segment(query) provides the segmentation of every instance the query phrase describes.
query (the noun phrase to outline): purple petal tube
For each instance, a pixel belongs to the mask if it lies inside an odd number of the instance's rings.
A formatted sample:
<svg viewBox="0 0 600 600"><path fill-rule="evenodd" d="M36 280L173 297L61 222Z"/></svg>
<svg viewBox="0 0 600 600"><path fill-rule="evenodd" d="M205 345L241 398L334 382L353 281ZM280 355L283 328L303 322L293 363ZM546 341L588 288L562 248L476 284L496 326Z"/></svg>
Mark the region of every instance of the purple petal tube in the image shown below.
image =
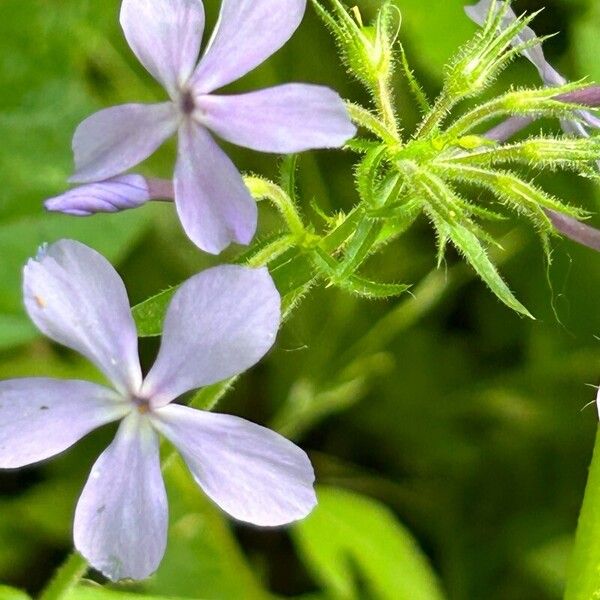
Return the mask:
<svg viewBox="0 0 600 600"><path fill-rule="evenodd" d="M556 229L565 236L578 243L600 252L600 231L569 216L548 209L544 210Z"/></svg>
<svg viewBox="0 0 600 600"><path fill-rule="evenodd" d="M117 177L96 183L79 186L60 195L49 199L44 202L45 208L51 212L58 212L75 216L88 216L98 213L112 213L139 207L151 200L163 199L168 200L173 198L173 189L172 182L165 180L146 178L140 175L131 174Z"/></svg>

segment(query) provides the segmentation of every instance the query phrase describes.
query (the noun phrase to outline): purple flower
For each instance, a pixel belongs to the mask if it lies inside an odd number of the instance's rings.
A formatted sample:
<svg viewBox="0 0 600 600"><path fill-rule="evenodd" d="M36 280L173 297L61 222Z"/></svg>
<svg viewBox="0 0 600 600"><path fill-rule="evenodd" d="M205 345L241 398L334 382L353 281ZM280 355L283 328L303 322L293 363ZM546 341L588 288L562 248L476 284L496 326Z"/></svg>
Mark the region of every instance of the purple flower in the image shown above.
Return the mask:
<svg viewBox="0 0 600 600"><path fill-rule="evenodd" d="M521 52L536 68L542 80L546 86L551 87L561 86L567 83L567 79L560 74L546 59L541 42ZM505 7L505 0L480 0L477 4L465 7L465 11L469 17L479 25L483 25L490 10L506 11L503 20L502 27L506 28L517 19L516 13L510 8ZM577 119L567 120L561 120L561 125L565 133L582 137L589 137L589 129L600 129L600 120L588 111L577 111ZM502 124L490 137L496 139L501 135L513 133L515 129L519 130L532 121L528 118L516 117L507 125ZM529 27L525 27L513 43L515 45L537 39L537 34ZM583 103L586 98L582 98Z"/></svg>
<svg viewBox="0 0 600 600"><path fill-rule="evenodd" d="M356 133L339 94L325 87L301 84L289 84L241 95L216 96L213 91L238 79L259 65L285 44L299 25L305 10L306 0L223 0L218 24L200 62L196 65L204 26L204 10L200 0L123 0L121 12L121 24L129 44L140 61L168 92L171 101L152 105L128 104L103 110L86 119L77 129L73 141L76 170L71 182L88 183L105 180L120 174L147 158L170 136L178 131L179 145L174 177L175 203L184 229L193 242L207 252L218 254L232 242L248 244L256 231L257 209L237 169L212 138L210 131L230 142L263 152L292 153L314 148L339 147Z"/></svg>
<svg viewBox="0 0 600 600"><path fill-rule="evenodd" d="M51 339L79 352L92 361L112 383L113 389L83 381L30 378L0 382L0 468L15 468L41 461L62 452L95 428L122 419L116 438L95 463L78 503L74 523L75 546L91 564L112 580L145 578L155 571L164 554L167 536L167 500L160 469L158 432L163 435L178 449L201 489L233 518L263 526L278 526L305 517L316 504L313 470L306 453L276 433L236 417L206 412L172 403L185 392L226 379L254 365L273 345L280 320L280 297L266 269L255 270L236 266L221 266L203 272L187 281L176 293L167 311L162 342L156 362L143 379L137 352L137 336L124 285L110 264L100 254L77 242L64 240L44 249L24 269L25 306L36 326Z"/></svg>

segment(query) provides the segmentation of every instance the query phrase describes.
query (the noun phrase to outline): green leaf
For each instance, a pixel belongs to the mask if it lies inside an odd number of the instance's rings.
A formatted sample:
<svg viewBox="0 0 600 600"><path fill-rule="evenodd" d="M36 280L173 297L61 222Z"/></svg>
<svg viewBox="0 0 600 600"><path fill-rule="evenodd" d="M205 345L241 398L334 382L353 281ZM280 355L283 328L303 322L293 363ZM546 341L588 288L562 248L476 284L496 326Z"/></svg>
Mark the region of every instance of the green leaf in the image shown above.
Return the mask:
<svg viewBox="0 0 600 600"><path fill-rule="evenodd" d="M134 306L132 310L139 336L146 337L160 336L162 331L162 326L168 306L179 286L177 286L163 291Z"/></svg>
<svg viewBox="0 0 600 600"><path fill-rule="evenodd" d="M350 600L371 597L381 600L441 600L443 596L435 575L422 552L411 535L387 508L376 501L357 494L339 489L321 487L318 492L319 504L311 516L294 528L293 537L304 560L316 579L322 584L332 597ZM360 574L360 580L365 582L369 592L360 591L356 582L357 570Z"/></svg>
<svg viewBox="0 0 600 600"><path fill-rule="evenodd" d="M499 274L495 266L491 261L486 251L479 240L471 231L461 224L456 223L448 224L447 232L455 246L497 297L510 308L530 318L535 319L531 314L515 297Z"/></svg>
<svg viewBox="0 0 600 600"><path fill-rule="evenodd" d="M187 600L181 597L169 596L161 596L141 594L131 593L115 590L110 590L99 586L81 585L69 593L63 600ZM17 596L14 600L21 600ZM200 597L195 600L201 600ZM3 600L1 596L0 600Z"/></svg>
<svg viewBox="0 0 600 600"><path fill-rule="evenodd" d="M0 586L0 600L31 600L30 596L23 592L14 588L6 586Z"/></svg>

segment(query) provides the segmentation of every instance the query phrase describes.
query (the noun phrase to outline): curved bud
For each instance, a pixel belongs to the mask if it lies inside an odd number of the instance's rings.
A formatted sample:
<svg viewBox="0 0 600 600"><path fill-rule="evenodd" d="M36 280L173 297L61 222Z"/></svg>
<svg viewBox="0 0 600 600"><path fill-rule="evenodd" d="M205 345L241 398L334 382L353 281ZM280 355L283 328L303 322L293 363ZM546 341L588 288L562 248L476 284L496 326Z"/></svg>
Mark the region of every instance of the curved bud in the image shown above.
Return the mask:
<svg viewBox="0 0 600 600"><path fill-rule="evenodd" d="M49 199L44 202L44 206L48 211L80 216L88 216L98 213L112 213L139 207L151 200L164 199L173 200L173 187L170 181L147 178L136 174L128 174L98 182L79 186L68 191L63 194Z"/></svg>

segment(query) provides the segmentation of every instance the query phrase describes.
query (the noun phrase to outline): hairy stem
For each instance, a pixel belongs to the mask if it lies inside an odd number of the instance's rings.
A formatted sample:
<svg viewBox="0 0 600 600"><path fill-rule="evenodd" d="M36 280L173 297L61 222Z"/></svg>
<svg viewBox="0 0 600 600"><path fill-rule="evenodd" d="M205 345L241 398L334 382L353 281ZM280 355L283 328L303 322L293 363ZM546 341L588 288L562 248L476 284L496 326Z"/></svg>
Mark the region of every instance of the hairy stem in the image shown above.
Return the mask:
<svg viewBox="0 0 600 600"><path fill-rule="evenodd" d="M77 551L70 554L66 560L57 571L48 585L39 596L39 600L63 600L75 587L88 570L89 566L87 562Z"/></svg>

